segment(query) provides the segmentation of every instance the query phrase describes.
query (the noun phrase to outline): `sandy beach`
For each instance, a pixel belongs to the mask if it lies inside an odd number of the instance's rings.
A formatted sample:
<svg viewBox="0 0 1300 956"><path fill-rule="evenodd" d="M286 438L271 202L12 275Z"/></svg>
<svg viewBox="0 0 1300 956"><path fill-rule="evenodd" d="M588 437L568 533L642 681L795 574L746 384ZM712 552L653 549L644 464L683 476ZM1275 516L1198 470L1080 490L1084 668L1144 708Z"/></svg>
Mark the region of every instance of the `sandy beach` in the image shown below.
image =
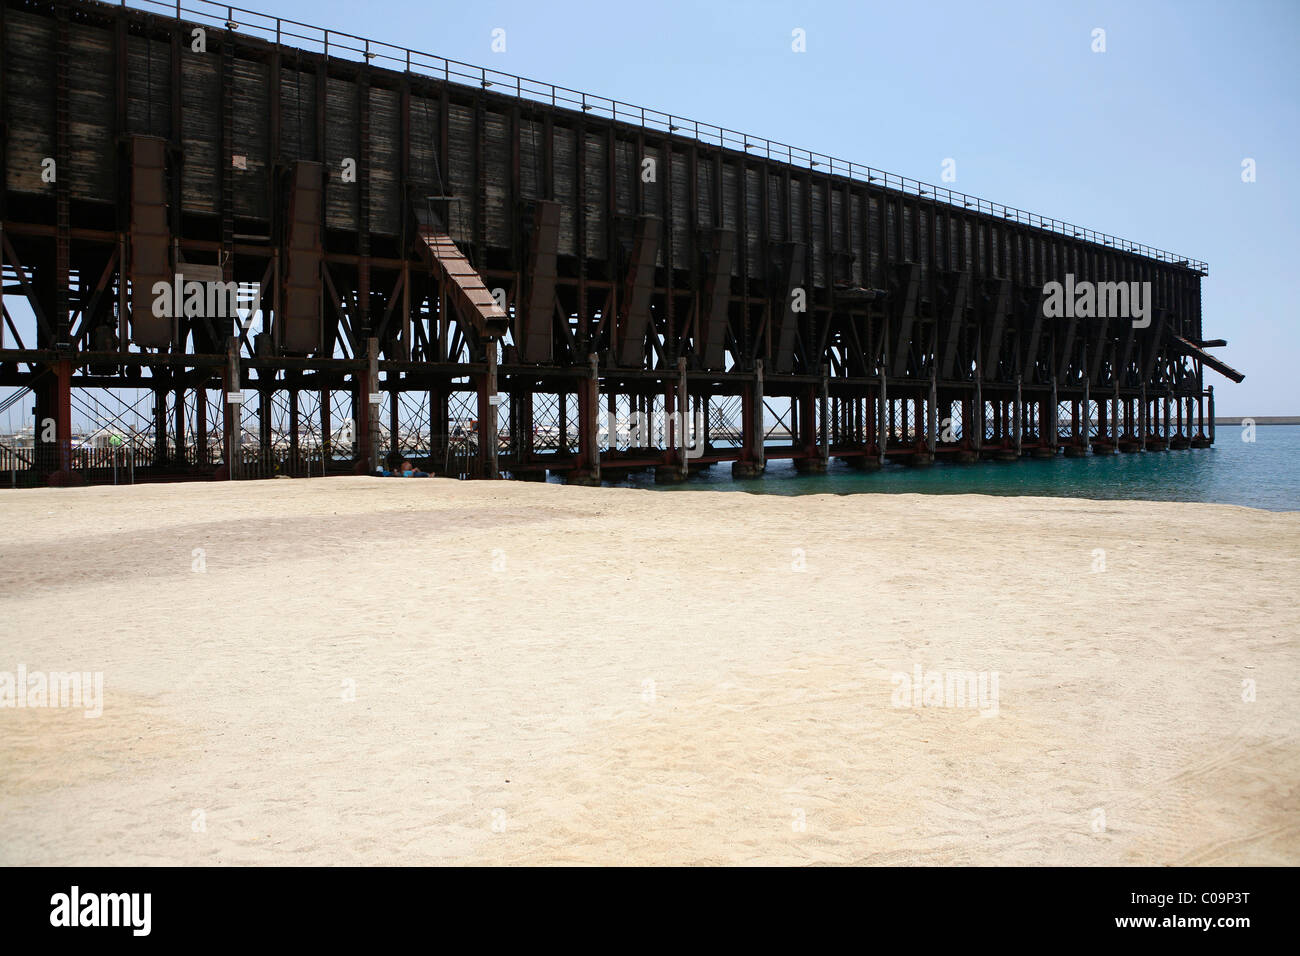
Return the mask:
<svg viewBox="0 0 1300 956"><path fill-rule="evenodd" d="M966 496L869 495L788 497L439 480L329 479L0 492L0 672L103 672L102 716L73 707L0 707L0 864L1300 864L1300 515L1213 505ZM921 705L898 690L916 673L997 675L995 701Z"/></svg>

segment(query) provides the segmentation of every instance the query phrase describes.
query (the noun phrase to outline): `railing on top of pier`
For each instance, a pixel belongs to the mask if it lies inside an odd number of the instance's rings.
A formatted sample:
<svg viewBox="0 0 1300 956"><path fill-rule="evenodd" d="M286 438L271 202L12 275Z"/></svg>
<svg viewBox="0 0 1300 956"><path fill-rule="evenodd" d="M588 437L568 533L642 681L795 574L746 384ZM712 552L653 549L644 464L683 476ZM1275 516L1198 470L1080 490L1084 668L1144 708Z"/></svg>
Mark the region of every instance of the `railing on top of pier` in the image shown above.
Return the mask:
<svg viewBox="0 0 1300 956"><path fill-rule="evenodd" d="M336 57L357 60L468 85L477 84L482 88L556 107L575 109L660 132L680 134L698 141L805 168L813 168L976 212L1190 269L1208 276L1207 263L1068 223L801 148L663 112L345 33L206 0L122 0L120 6L163 10L179 21L209 24Z"/></svg>

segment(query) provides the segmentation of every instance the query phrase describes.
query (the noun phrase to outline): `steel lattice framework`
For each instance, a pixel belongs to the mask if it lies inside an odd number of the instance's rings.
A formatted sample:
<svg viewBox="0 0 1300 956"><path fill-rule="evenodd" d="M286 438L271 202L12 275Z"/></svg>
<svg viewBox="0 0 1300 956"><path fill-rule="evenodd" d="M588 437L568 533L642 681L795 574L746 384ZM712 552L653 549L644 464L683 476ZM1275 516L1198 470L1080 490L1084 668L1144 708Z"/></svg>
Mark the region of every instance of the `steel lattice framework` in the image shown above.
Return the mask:
<svg viewBox="0 0 1300 956"><path fill-rule="evenodd" d="M83 0L1 0L0 262L0 385L31 391L35 440L29 453L0 448L35 481L108 480L106 459L74 438L74 418L117 423L136 403L113 395L142 388L153 399L125 441L134 475L157 478L299 475L369 470L391 456L416 459L437 474L595 481L646 467L670 482L721 461L750 476L779 456L818 472L833 458L863 469L897 459L911 464L1205 446L1213 441L1213 389L1203 386L1205 365L1239 382L1242 376L1208 353L1200 315L1204 263L842 160L660 112L204 0L114 5ZM1043 298L1048 282L1150 283L1148 321L1121 316L1048 317ZM18 299L34 315L35 341L23 342L10 307Z"/></svg>

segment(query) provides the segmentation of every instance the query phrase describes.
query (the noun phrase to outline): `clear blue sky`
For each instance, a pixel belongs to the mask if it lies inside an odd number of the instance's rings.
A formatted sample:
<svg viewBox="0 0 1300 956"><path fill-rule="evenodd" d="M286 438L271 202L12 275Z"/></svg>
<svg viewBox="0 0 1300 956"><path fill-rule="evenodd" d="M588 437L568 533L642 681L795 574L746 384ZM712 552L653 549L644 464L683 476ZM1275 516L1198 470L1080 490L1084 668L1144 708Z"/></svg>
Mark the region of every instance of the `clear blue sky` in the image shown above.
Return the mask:
<svg viewBox="0 0 1300 956"><path fill-rule="evenodd" d="M1130 0L1124 3L982 2L955 3L747 2L457 2L398 0L366 5L347 0L244 0L247 7L714 123L930 182L939 182L944 158L956 160L954 189L1206 261L1211 273L1203 283L1205 334L1230 341L1218 354L1248 375L1240 387L1207 370L1221 415L1300 414L1299 376L1288 366L1300 359L1300 313L1293 284L1300 269L1300 0L1227 4ZM1247 156L1257 163L1257 182L1242 183L1240 165ZM806 31L806 53L791 52L793 29ZM1106 30L1106 53L1093 53L1092 30ZM492 52L493 30L505 29L506 52Z"/></svg>

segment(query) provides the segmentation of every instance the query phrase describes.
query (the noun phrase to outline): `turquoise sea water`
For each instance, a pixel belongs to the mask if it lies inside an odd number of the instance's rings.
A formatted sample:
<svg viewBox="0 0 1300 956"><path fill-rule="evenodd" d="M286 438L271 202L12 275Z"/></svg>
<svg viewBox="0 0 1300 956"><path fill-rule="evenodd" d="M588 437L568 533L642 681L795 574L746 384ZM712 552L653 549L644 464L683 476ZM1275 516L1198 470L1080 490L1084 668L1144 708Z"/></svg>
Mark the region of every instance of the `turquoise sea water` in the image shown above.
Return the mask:
<svg viewBox="0 0 1300 956"><path fill-rule="evenodd" d="M651 474L637 474L622 484L675 491L704 490L793 495L807 494L902 493L1014 495L1224 503L1277 511L1300 510L1300 425L1257 426L1253 443L1243 442L1240 426L1218 426L1214 448L1140 453L1077 459L990 461L967 465L941 463L920 470L892 464L877 472L858 472L832 461L825 475L800 475L789 461L770 461L765 476L754 480L732 480L729 464L718 465L679 485L656 485Z"/></svg>

